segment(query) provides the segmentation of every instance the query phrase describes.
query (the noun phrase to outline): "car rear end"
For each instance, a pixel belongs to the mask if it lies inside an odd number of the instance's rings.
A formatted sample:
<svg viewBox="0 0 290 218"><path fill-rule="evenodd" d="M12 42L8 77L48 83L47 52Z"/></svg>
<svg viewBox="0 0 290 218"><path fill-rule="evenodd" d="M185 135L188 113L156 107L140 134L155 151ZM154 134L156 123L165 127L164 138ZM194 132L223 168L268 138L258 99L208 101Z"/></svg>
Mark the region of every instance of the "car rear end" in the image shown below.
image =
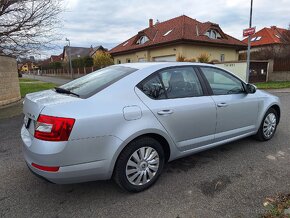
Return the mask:
<svg viewBox="0 0 290 218"><path fill-rule="evenodd" d="M75 117L65 115L66 113L61 109L66 105L72 105L80 104L82 99L66 95L59 94L49 89L49 91L26 95L24 102L24 123L20 133L24 144L23 147L24 158L30 170L34 173L54 183L74 183L93 180L104 179L108 179L108 160L103 160L97 155L93 156L94 149L98 149L98 145L103 146L116 143L116 139L103 137L91 139L82 139L75 136L74 129L79 129L77 126L83 122L75 116ZM54 111L52 116L49 111Z"/></svg>
<svg viewBox="0 0 290 218"><path fill-rule="evenodd" d="M23 151L26 163L31 170L38 175L54 183L74 183L95 180L109 179L112 173L112 160L118 147L123 142L118 138L109 134L104 135L101 131L98 119L102 119L101 114L98 114L98 106L91 97L117 81L135 71L136 69L126 67L112 66L95 72L64 85L54 90L49 90L26 95L24 102L24 124L21 130L21 136L24 143L23 147ZM94 109L90 111L86 111L87 108ZM119 116L123 119L121 112Z"/></svg>
<svg viewBox="0 0 290 218"><path fill-rule="evenodd" d="M92 73L52 90L43 91L26 95L24 102L24 124L21 130L21 135L23 142L23 151L25 160L30 170L34 173L54 183L62 184L69 183L75 183L88 181L110 179L113 169L113 157L122 142L118 137L103 131L99 124L107 122L111 115L108 112L106 104L107 98L100 97L96 102L95 97L105 89L119 80L137 70L133 68L121 66L112 66ZM119 114L115 114L121 122L124 118L121 109ZM101 104L103 108L102 112L100 109ZM107 114L106 118L103 113Z"/></svg>

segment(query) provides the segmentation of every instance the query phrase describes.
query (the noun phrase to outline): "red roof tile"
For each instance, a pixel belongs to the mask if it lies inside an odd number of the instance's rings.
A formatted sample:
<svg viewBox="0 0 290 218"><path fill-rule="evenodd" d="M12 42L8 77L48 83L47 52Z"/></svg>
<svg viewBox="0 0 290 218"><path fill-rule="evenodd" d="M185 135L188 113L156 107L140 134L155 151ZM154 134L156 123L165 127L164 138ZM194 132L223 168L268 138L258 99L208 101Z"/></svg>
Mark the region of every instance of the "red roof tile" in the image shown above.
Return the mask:
<svg viewBox="0 0 290 218"><path fill-rule="evenodd" d="M63 53L62 53L58 55L51 55L50 60L52 62L58 62L62 61Z"/></svg>
<svg viewBox="0 0 290 218"><path fill-rule="evenodd" d="M290 31L285 29L276 27L277 26L273 26L269 28L266 27L260 30L253 35L252 35L251 39L255 41L251 41L251 46L255 47L256 46L260 46L272 44L279 44L288 42L289 44L290 40ZM246 38L242 41L246 43L247 43L248 39Z"/></svg>
<svg viewBox="0 0 290 218"><path fill-rule="evenodd" d="M196 20L184 15L156 24L141 31L136 35L122 43L117 46L109 51L112 54L127 52L133 50L145 49L148 47L153 47L162 44L174 42L179 41L186 41L198 43L204 43L224 45L234 47L240 48L244 48L245 44L239 40L224 33L221 29L218 24L216 24L209 22L202 23ZM210 29L214 29L218 31L223 37L222 39L212 39L205 35L206 31ZM137 45L136 42L142 35L146 35L150 40L141 45ZM172 29L172 31L166 35L165 34Z"/></svg>

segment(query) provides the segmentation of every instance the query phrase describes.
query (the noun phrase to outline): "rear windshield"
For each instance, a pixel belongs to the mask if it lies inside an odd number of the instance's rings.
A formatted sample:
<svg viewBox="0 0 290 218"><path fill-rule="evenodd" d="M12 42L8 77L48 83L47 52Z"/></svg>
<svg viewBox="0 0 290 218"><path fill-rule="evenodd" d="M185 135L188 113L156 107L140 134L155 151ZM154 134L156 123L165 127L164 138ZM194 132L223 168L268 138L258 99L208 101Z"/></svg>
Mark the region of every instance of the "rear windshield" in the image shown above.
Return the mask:
<svg viewBox="0 0 290 218"><path fill-rule="evenodd" d="M118 66L113 66L105 68L93 72L85 76L81 77L59 87L65 89L77 94L82 98L86 98L90 97L100 91L133 72L137 71L137 69L132 68L128 67Z"/></svg>

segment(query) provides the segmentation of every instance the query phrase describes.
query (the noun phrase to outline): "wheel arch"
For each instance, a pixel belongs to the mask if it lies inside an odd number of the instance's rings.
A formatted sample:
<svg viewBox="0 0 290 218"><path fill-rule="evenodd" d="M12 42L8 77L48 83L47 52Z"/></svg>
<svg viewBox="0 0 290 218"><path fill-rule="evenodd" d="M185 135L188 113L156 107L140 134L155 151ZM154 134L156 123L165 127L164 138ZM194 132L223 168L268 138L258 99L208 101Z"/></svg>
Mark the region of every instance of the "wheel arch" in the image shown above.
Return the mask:
<svg viewBox="0 0 290 218"><path fill-rule="evenodd" d="M174 143L169 136L165 133L159 130L155 130L157 131L143 131L136 133L125 140L124 140L122 144L116 153L111 163L110 172L110 173L112 177L115 167L116 163L121 153L126 146L131 142L139 138L145 137L149 137L153 138L159 142L163 148L164 149L165 157L166 162L167 162L172 158L172 154L175 152L177 152L177 149Z"/></svg>
<svg viewBox="0 0 290 218"><path fill-rule="evenodd" d="M274 104L270 106L267 111L271 108L272 108L277 112L278 118L277 123L278 125L280 121L281 111L280 106L276 104Z"/></svg>

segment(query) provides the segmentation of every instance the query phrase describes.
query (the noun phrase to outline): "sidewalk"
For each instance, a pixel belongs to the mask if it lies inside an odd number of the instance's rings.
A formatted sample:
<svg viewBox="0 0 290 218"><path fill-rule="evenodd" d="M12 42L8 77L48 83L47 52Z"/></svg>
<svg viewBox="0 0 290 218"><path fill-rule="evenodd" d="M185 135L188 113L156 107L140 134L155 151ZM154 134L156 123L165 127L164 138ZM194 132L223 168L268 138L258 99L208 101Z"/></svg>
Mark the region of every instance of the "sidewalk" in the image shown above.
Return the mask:
<svg viewBox="0 0 290 218"><path fill-rule="evenodd" d="M0 108L0 120L3 119L11 118L18 115L22 114L23 108L23 99L22 99L17 102L8 105L2 106Z"/></svg>
<svg viewBox="0 0 290 218"><path fill-rule="evenodd" d="M290 93L290 88L285 88L281 89L259 89L270 93Z"/></svg>
<svg viewBox="0 0 290 218"><path fill-rule="evenodd" d="M73 80L71 79L70 79L55 77L43 76L33 75L23 74L23 78L34 79L45 82L48 82L53 83L58 85L62 85L71 81Z"/></svg>

